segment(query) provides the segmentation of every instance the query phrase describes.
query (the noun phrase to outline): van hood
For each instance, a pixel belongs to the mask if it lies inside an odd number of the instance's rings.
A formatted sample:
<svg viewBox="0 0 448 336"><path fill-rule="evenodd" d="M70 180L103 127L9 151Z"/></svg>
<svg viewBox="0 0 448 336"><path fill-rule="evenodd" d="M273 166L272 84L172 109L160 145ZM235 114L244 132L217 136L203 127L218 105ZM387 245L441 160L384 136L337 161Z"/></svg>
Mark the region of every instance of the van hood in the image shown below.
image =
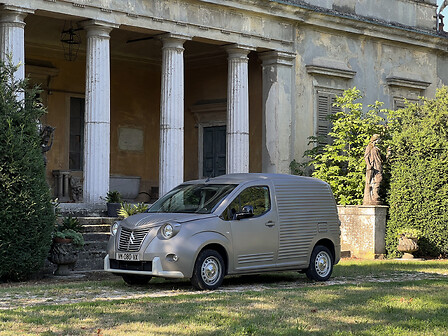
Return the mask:
<svg viewBox="0 0 448 336"><path fill-rule="evenodd" d="M141 213L128 217L121 221L121 225L131 229L138 227L139 228L156 227L168 222L183 223L215 217L217 216L213 214L197 214L175 213Z"/></svg>

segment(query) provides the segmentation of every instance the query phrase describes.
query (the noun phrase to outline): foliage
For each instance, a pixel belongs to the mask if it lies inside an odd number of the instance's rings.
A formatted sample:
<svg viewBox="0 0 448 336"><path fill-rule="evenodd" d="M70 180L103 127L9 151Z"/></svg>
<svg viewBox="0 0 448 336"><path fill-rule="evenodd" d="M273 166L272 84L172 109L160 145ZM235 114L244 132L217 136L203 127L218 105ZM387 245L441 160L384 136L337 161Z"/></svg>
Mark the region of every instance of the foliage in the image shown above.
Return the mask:
<svg viewBox="0 0 448 336"><path fill-rule="evenodd" d="M118 212L118 215L123 218L127 218L128 217L136 214L145 212L148 210L149 206L146 204L142 202L143 203L134 204L128 203L124 202L126 203L122 203L121 208Z"/></svg>
<svg viewBox="0 0 448 336"><path fill-rule="evenodd" d="M373 134L380 134L383 139L387 136L384 118L379 115L385 111L381 109L382 103L378 102L367 106L371 109L364 114L362 103L355 102L363 97L358 89L354 88L345 91L342 97L337 97L335 105L342 109L329 117L332 123L332 128L329 134L332 138L332 142L325 145L318 145L318 137L309 137L311 143L316 145L313 149L305 151L304 157L309 157L308 165L313 167L312 176L328 182L331 187L338 204L345 205L349 204L353 205L362 204L365 181L365 173L366 165L364 161L364 151ZM292 167L299 172L304 169L299 165L291 163ZM384 145L380 144L380 150L384 153Z"/></svg>
<svg viewBox="0 0 448 336"><path fill-rule="evenodd" d="M74 246L80 247L84 246L85 242L82 234L72 229L63 229L63 230L55 232L53 237L55 238L68 239L72 239L72 242Z"/></svg>
<svg viewBox="0 0 448 336"><path fill-rule="evenodd" d="M390 218L387 229L386 238L386 246L390 256L397 256L397 231L404 227L414 228L422 231L422 237L419 241L419 250L417 254L431 256L448 255L448 88L444 87L437 91L435 100L422 98L422 103L407 103L406 108L390 113L390 128L392 133L391 150L391 186L389 199L390 207Z"/></svg>
<svg viewBox="0 0 448 336"><path fill-rule="evenodd" d="M72 230L77 232L81 232L83 228L82 224L79 222L78 218L69 216L63 219L61 225L59 225L58 230L59 231L68 230Z"/></svg>
<svg viewBox="0 0 448 336"><path fill-rule="evenodd" d="M109 191L106 196L106 203L119 203L123 202L123 200L119 191L113 190L115 191Z"/></svg>
<svg viewBox="0 0 448 336"><path fill-rule="evenodd" d="M71 239L73 244L78 247L82 247L85 243L82 233L83 225L79 222L78 218L69 216L62 220L61 224L57 225L53 235L54 238Z"/></svg>
<svg viewBox="0 0 448 336"><path fill-rule="evenodd" d="M401 228L397 230L397 236L400 237L413 238L417 239L421 238L422 234L422 231L418 229L414 228Z"/></svg>
<svg viewBox="0 0 448 336"><path fill-rule="evenodd" d="M0 209L0 281L23 280L40 270L47 256L51 243L51 235L55 222L55 213L50 197L50 191L45 179L45 172L43 156L41 150L41 140L38 127L38 120L46 112L36 97L38 93L36 89L26 89L26 81L17 81L14 76L19 66L12 66L10 60L8 64L0 64L0 198L2 202Z"/></svg>

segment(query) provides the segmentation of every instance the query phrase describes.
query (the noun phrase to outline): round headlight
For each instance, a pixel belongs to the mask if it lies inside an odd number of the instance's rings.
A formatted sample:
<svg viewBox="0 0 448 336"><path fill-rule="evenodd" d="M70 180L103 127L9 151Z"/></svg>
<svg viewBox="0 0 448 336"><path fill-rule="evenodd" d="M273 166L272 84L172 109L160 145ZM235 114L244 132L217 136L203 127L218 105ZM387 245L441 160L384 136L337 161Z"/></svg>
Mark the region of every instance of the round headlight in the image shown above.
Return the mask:
<svg viewBox="0 0 448 336"><path fill-rule="evenodd" d="M111 230L111 235L114 236L115 236L118 230L119 223L118 222L114 222L111 227L110 232Z"/></svg>
<svg viewBox="0 0 448 336"><path fill-rule="evenodd" d="M172 237L173 235L173 226L170 224L165 224L161 231L162 236L166 239L168 239Z"/></svg>

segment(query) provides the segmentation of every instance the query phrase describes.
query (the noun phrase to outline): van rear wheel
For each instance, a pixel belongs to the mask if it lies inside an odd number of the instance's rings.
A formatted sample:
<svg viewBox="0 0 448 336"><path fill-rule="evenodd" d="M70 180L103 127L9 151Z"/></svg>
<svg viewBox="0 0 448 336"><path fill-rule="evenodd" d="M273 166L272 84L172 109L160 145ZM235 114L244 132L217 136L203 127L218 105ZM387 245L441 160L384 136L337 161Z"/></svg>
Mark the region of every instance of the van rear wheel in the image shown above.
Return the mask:
<svg viewBox="0 0 448 336"><path fill-rule="evenodd" d="M202 290L213 290L218 288L222 284L225 272L225 265L224 261L222 257L217 251L213 250L203 250L199 255L195 263L193 274L191 281L192 285L197 289Z"/></svg>
<svg viewBox="0 0 448 336"><path fill-rule="evenodd" d="M152 277L150 276L145 275L127 274L122 274L122 277L125 282L130 285L145 285L150 281Z"/></svg>
<svg viewBox="0 0 448 336"><path fill-rule="evenodd" d="M333 258L332 254L328 248L320 245L315 246L311 255L309 268L307 268L305 272L308 278L308 279L318 281L325 281L329 279L332 273L333 269Z"/></svg>

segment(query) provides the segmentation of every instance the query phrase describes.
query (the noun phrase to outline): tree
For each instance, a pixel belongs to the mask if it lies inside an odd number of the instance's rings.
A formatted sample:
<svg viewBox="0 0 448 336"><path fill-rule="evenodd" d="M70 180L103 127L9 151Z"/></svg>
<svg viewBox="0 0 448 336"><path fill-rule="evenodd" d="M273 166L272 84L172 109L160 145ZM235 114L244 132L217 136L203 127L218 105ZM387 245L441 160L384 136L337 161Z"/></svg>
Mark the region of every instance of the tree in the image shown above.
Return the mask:
<svg viewBox="0 0 448 336"><path fill-rule="evenodd" d="M330 135L333 141L325 145L318 145L321 140L313 136L309 138L316 146L312 149L305 152L304 156L310 160L305 164L311 166L313 170L311 175L328 183L331 187L338 204L343 205L351 204L353 205L362 204L365 181L365 172L364 151L372 135L379 134L384 138L386 133L385 119L379 114L386 112L381 109L382 103L378 102L367 106L371 109L364 114L362 103L355 102L363 97L358 89L354 88L345 91L343 96L337 97L335 105L341 110L328 117L332 123ZM291 167L294 168L294 162Z"/></svg>
<svg viewBox="0 0 448 336"><path fill-rule="evenodd" d="M448 87L443 87L437 91L435 100L422 98L422 103L407 103L405 108L397 111L390 111L390 127L392 135L391 145L391 180L389 201L390 207L390 219L387 226L386 239L386 245L389 255L393 256L397 255L397 233L400 229L407 228L419 229L423 234L419 242L420 254L432 256L447 255L448 251Z"/></svg>
<svg viewBox="0 0 448 336"><path fill-rule="evenodd" d="M55 221L54 209L50 199L50 191L45 179L45 171L38 125L38 120L45 111L36 97L37 93L36 89L26 89L26 80L16 80L14 75L19 67L9 64L0 64L0 198L2 202L0 209L0 280L25 280L41 268L51 246L51 234L53 230Z"/></svg>

